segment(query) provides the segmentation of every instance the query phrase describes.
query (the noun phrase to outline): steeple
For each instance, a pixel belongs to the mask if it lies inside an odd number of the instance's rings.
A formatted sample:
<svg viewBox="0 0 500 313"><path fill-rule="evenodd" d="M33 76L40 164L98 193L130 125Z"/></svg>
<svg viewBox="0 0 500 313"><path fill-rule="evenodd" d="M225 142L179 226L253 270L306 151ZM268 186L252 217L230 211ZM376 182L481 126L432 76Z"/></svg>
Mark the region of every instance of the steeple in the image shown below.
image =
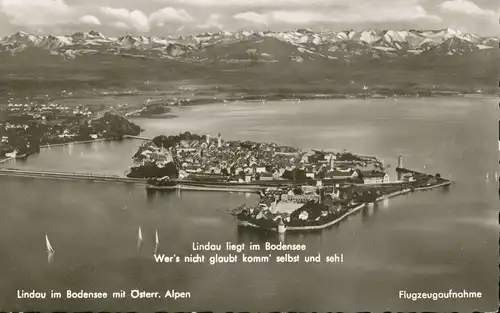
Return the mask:
<svg viewBox="0 0 500 313"><path fill-rule="evenodd" d="M221 148L222 146L222 137L220 131L218 134L218 139L217 137L218 141L218 148Z"/></svg>
<svg viewBox="0 0 500 313"><path fill-rule="evenodd" d="M333 169L335 166L335 160L336 156L333 154L331 154L330 157L330 167Z"/></svg>

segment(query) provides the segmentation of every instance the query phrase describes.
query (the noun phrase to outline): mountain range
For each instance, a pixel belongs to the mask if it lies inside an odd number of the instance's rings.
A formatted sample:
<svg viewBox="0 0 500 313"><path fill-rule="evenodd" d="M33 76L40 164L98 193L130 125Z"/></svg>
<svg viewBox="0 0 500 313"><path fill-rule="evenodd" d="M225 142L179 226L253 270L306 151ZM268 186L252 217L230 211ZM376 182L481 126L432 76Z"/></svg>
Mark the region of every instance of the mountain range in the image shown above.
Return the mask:
<svg viewBox="0 0 500 313"><path fill-rule="evenodd" d="M499 62L499 38L481 36L451 29L431 30L374 30L329 32L315 32L308 29L301 29L293 31L280 32L270 31L261 32L247 31L204 33L197 35L174 37L151 37L126 35L119 37L109 37L95 31L81 32L63 36L48 35L40 36L19 31L0 40L0 66L15 78L40 75L50 80L55 79L51 72L68 74L78 71L76 76L93 76L95 80L119 83L118 76L127 81L134 79L172 80L179 79L201 79L216 83L236 83L242 86L255 85L255 80L262 80L262 85L279 80L285 83L306 84L325 79L337 83L345 84L364 77L368 83L382 82L386 85L405 82L409 84L446 84L452 86L473 84L474 88L497 85L498 70L491 65ZM410 73L418 79L407 77Z"/></svg>
<svg viewBox="0 0 500 313"><path fill-rule="evenodd" d="M176 37L151 37L126 35L121 37L108 37L98 32L80 32L65 36L41 36L20 32L4 37L0 42L0 50L2 54L16 55L33 47L53 55L59 55L70 59L89 54L125 54L153 58L183 59L192 61L207 62L217 60L229 63L249 61L275 62L285 59L299 62L324 58L333 60L338 59L348 60L357 56L368 56L374 58L386 56L392 57L424 54L435 55L461 55L480 52L498 48L499 38L480 36L450 29L423 31L414 30L402 31L387 30L381 31L374 30L329 32L316 32L306 29L300 29L295 31L281 32L255 32L249 31L206 33L196 35Z"/></svg>

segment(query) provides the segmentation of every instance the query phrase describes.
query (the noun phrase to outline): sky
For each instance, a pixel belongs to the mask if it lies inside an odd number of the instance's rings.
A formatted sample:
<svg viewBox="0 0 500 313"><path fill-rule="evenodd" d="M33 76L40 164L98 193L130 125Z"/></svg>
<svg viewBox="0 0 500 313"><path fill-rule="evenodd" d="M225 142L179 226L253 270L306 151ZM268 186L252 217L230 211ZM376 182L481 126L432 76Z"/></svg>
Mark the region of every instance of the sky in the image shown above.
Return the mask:
<svg viewBox="0 0 500 313"><path fill-rule="evenodd" d="M95 30L110 36L118 36L128 33L136 35L159 36L196 34L206 32L248 30L260 31L265 30L279 31L306 28L317 31L327 30L338 31L349 29L359 30L364 29L437 29L450 28L462 31L475 33L486 36L500 36L500 0L0 0L0 36L6 36L20 30L36 34L47 34L62 35L77 32Z"/></svg>

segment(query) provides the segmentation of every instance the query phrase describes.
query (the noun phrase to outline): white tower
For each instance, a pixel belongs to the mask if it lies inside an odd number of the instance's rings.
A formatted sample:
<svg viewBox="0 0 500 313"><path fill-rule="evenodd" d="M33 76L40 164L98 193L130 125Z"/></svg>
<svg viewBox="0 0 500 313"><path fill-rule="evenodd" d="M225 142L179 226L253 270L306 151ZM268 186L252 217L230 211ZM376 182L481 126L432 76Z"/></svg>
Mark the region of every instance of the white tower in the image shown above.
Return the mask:
<svg viewBox="0 0 500 313"><path fill-rule="evenodd" d="M402 155L399 155L398 160L398 164L396 169L397 175L398 182L399 180L400 182L403 178L403 173L398 169L403 169L403 159Z"/></svg>
<svg viewBox="0 0 500 313"><path fill-rule="evenodd" d="M335 157L336 159L335 155L331 154L330 157L330 167L333 169L335 166Z"/></svg>
<svg viewBox="0 0 500 313"><path fill-rule="evenodd" d="M217 137L218 141L218 148L221 148L222 146L222 137L219 131L218 138Z"/></svg>
<svg viewBox="0 0 500 313"><path fill-rule="evenodd" d="M208 146L210 143L210 134L207 133L206 136L206 142Z"/></svg>

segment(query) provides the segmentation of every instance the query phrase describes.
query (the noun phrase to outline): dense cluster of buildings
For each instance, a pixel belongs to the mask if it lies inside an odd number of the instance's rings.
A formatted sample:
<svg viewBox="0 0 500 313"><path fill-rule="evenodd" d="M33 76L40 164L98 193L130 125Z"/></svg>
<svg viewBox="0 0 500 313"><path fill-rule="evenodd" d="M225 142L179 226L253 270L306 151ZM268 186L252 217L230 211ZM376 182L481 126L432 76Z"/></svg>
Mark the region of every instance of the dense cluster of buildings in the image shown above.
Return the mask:
<svg viewBox="0 0 500 313"><path fill-rule="evenodd" d="M63 106L59 104L55 103L39 104L34 102L26 103L15 103L9 102L7 106L6 112L11 114L11 115L16 113L26 115L24 116L29 116L34 119L40 119L44 120L50 117L56 117L54 116L63 117L77 117L79 116L84 117L88 117L92 116L92 113L88 107L82 106L73 107Z"/></svg>
<svg viewBox="0 0 500 313"><path fill-rule="evenodd" d="M207 134L199 139L191 140L180 140L175 146L168 149L155 146L152 142L145 144L135 159L136 165L144 165L148 163L156 163L159 168L171 161L175 161L179 170L179 178L203 177L228 181L246 182L286 180L301 181L314 180L318 181L341 180L352 180L367 184L378 184L390 182L388 174L383 171L383 165L373 157L366 157L356 156L346 151L339 153L321 151L305 152L293 147L278 145L274 143L264 143L233 141L225 141L220 134L215 138Z"/></svg>
<svg viewBox="0 0 500 313"><path fill-rule="evenodd" d="M24 103L16 103L10 100L7 107L2 110L3 119L0 123L0 135L2 144L10 144L15 147L19 146L19 142L29 142L33 135L40 139L41 143L51 143L64 142L74 140L78 137L81 127L86 121L92 117L92 113L89 108L83 106L71 107L65 106L55 103L39 104L34 102Z"/></svg>
<svg viewBox="0 0 500 313"><path fill-rule="evenodd" d="M128 130L130 123L122 118L104 114L104 116L98 118L88 107L81 105L75 107L65 106L52 102L42 104L34 102L21 103L11 99L7 105L0 112L0 157L8 157L14 153L21 152L27 150L27 154L37 151L40 145L63 143L112 137L121 132ZM130 133L136 135L137 131Z"/></svg>

